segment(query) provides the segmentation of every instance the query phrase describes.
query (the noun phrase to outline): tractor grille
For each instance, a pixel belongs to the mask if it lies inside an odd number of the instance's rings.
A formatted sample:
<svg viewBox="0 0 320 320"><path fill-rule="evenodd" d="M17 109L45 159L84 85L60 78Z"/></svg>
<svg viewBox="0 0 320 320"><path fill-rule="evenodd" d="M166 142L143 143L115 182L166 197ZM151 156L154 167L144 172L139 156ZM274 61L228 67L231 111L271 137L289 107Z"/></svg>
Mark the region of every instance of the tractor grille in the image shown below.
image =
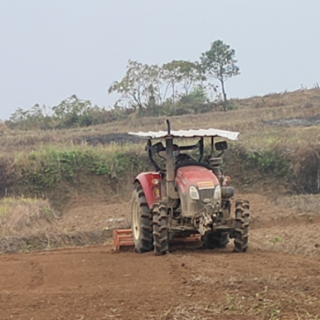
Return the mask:
<svg viewBox="0 0 320 320"><path fill-rule="evenodd" d="M205 189L200 189L199 192L200 200L203 200L207 198L208 199L212 199L214 195L214 188L209 188Z"/></svg>

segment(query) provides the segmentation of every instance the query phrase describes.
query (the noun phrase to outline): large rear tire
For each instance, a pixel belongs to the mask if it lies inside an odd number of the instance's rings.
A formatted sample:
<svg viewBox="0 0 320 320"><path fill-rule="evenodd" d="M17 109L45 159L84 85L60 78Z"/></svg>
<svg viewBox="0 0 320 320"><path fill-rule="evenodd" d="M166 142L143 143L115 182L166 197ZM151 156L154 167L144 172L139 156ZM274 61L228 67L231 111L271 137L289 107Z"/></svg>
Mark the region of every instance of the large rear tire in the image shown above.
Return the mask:
<svg viewBox="0 0 320 320"><path fill-rule="evenodd" d="M167 212L165 204L160 204L160 206L156 206L153 211L153 241L154 251L155 255L163 255L169 252L169 246L168 227L167 225L168 221Z"/></svg>
<svg viewBox="0 0 320 320"><path fill-rule="evenodd" d="M246 252L248 248L249 230L249 220L250 212L249 201L245 200L237 200L236 202L235 213L236 225L234 235L234 252Z"/></svg>
<svg viewBox="0 0 320 320"><path fill-rule="evenodd" d="M150 251L153 249L152 238L152 215L151 211L148 206L143 190L140 184L137 184L135 189L132 195L132 205L131 209L132 217L132 232L135 249L136 252L140 253Z"/></svg>

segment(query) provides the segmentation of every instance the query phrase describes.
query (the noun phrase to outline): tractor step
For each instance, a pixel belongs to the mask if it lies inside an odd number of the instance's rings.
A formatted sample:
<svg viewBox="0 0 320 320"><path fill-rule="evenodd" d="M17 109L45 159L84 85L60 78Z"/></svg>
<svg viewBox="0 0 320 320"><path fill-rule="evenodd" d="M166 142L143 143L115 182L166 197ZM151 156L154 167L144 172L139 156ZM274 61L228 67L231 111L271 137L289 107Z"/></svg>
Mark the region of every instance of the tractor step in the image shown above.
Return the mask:
<svg viewBox="0 0 320 320"><path fill-rule="evenodd" d="M132 233L132 229L114 229L113 232L113 251L119 251L121 247L130 246L134 246ZM192 234L191 236L185 237L181 236L177 236L172 240L169 242L178 243L186 243L197 242L201 241L201 235L199 234Z"/></svg>

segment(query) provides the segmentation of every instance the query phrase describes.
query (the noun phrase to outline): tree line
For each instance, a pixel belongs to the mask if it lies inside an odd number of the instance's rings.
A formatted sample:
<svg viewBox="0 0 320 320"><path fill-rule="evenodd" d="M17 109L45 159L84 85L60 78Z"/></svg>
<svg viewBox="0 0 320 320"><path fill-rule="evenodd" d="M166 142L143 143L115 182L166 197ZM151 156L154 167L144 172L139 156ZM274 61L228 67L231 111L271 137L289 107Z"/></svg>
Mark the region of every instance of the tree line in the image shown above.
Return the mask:
<svg viewBox="0 0 320 320"><path fill-rule="evenodd" d="M180 115L190 113L201 113L210 111L220 105L224 111L228 111L228 101L226 92L225 83L229 78L241 74L235 58L235 50L220 40L211 43L209 50L200 54L199 61L174 60L160 66L156 64L150 65L130 60L127 65L125 74L121 80L113 82L108 89L108 93L117 93L120 97L111 109L94 105L88 100L81 100L75 94L64 100L58 105L50 108L36 104L29 110L17 109L11 116L7 122L9 127L27 130L32 128L49 129L56 129L89 126L127 118L132 112L141 116Z"/></svg>

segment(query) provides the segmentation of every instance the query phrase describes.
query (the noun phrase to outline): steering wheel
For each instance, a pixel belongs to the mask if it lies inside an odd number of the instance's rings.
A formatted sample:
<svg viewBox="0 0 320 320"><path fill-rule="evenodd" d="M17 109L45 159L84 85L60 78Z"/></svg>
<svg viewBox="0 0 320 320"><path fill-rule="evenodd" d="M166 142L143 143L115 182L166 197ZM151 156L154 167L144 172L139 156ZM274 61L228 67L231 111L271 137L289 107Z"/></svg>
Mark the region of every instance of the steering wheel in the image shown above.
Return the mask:
<svg viewBox="0 0 320 320"><path fill-rule="evenodd" d="M184 162L195 161L195 160L191 158L188 154L179 154L177 157L177 158L175 162L176 165L180 164Z"/></svg>

